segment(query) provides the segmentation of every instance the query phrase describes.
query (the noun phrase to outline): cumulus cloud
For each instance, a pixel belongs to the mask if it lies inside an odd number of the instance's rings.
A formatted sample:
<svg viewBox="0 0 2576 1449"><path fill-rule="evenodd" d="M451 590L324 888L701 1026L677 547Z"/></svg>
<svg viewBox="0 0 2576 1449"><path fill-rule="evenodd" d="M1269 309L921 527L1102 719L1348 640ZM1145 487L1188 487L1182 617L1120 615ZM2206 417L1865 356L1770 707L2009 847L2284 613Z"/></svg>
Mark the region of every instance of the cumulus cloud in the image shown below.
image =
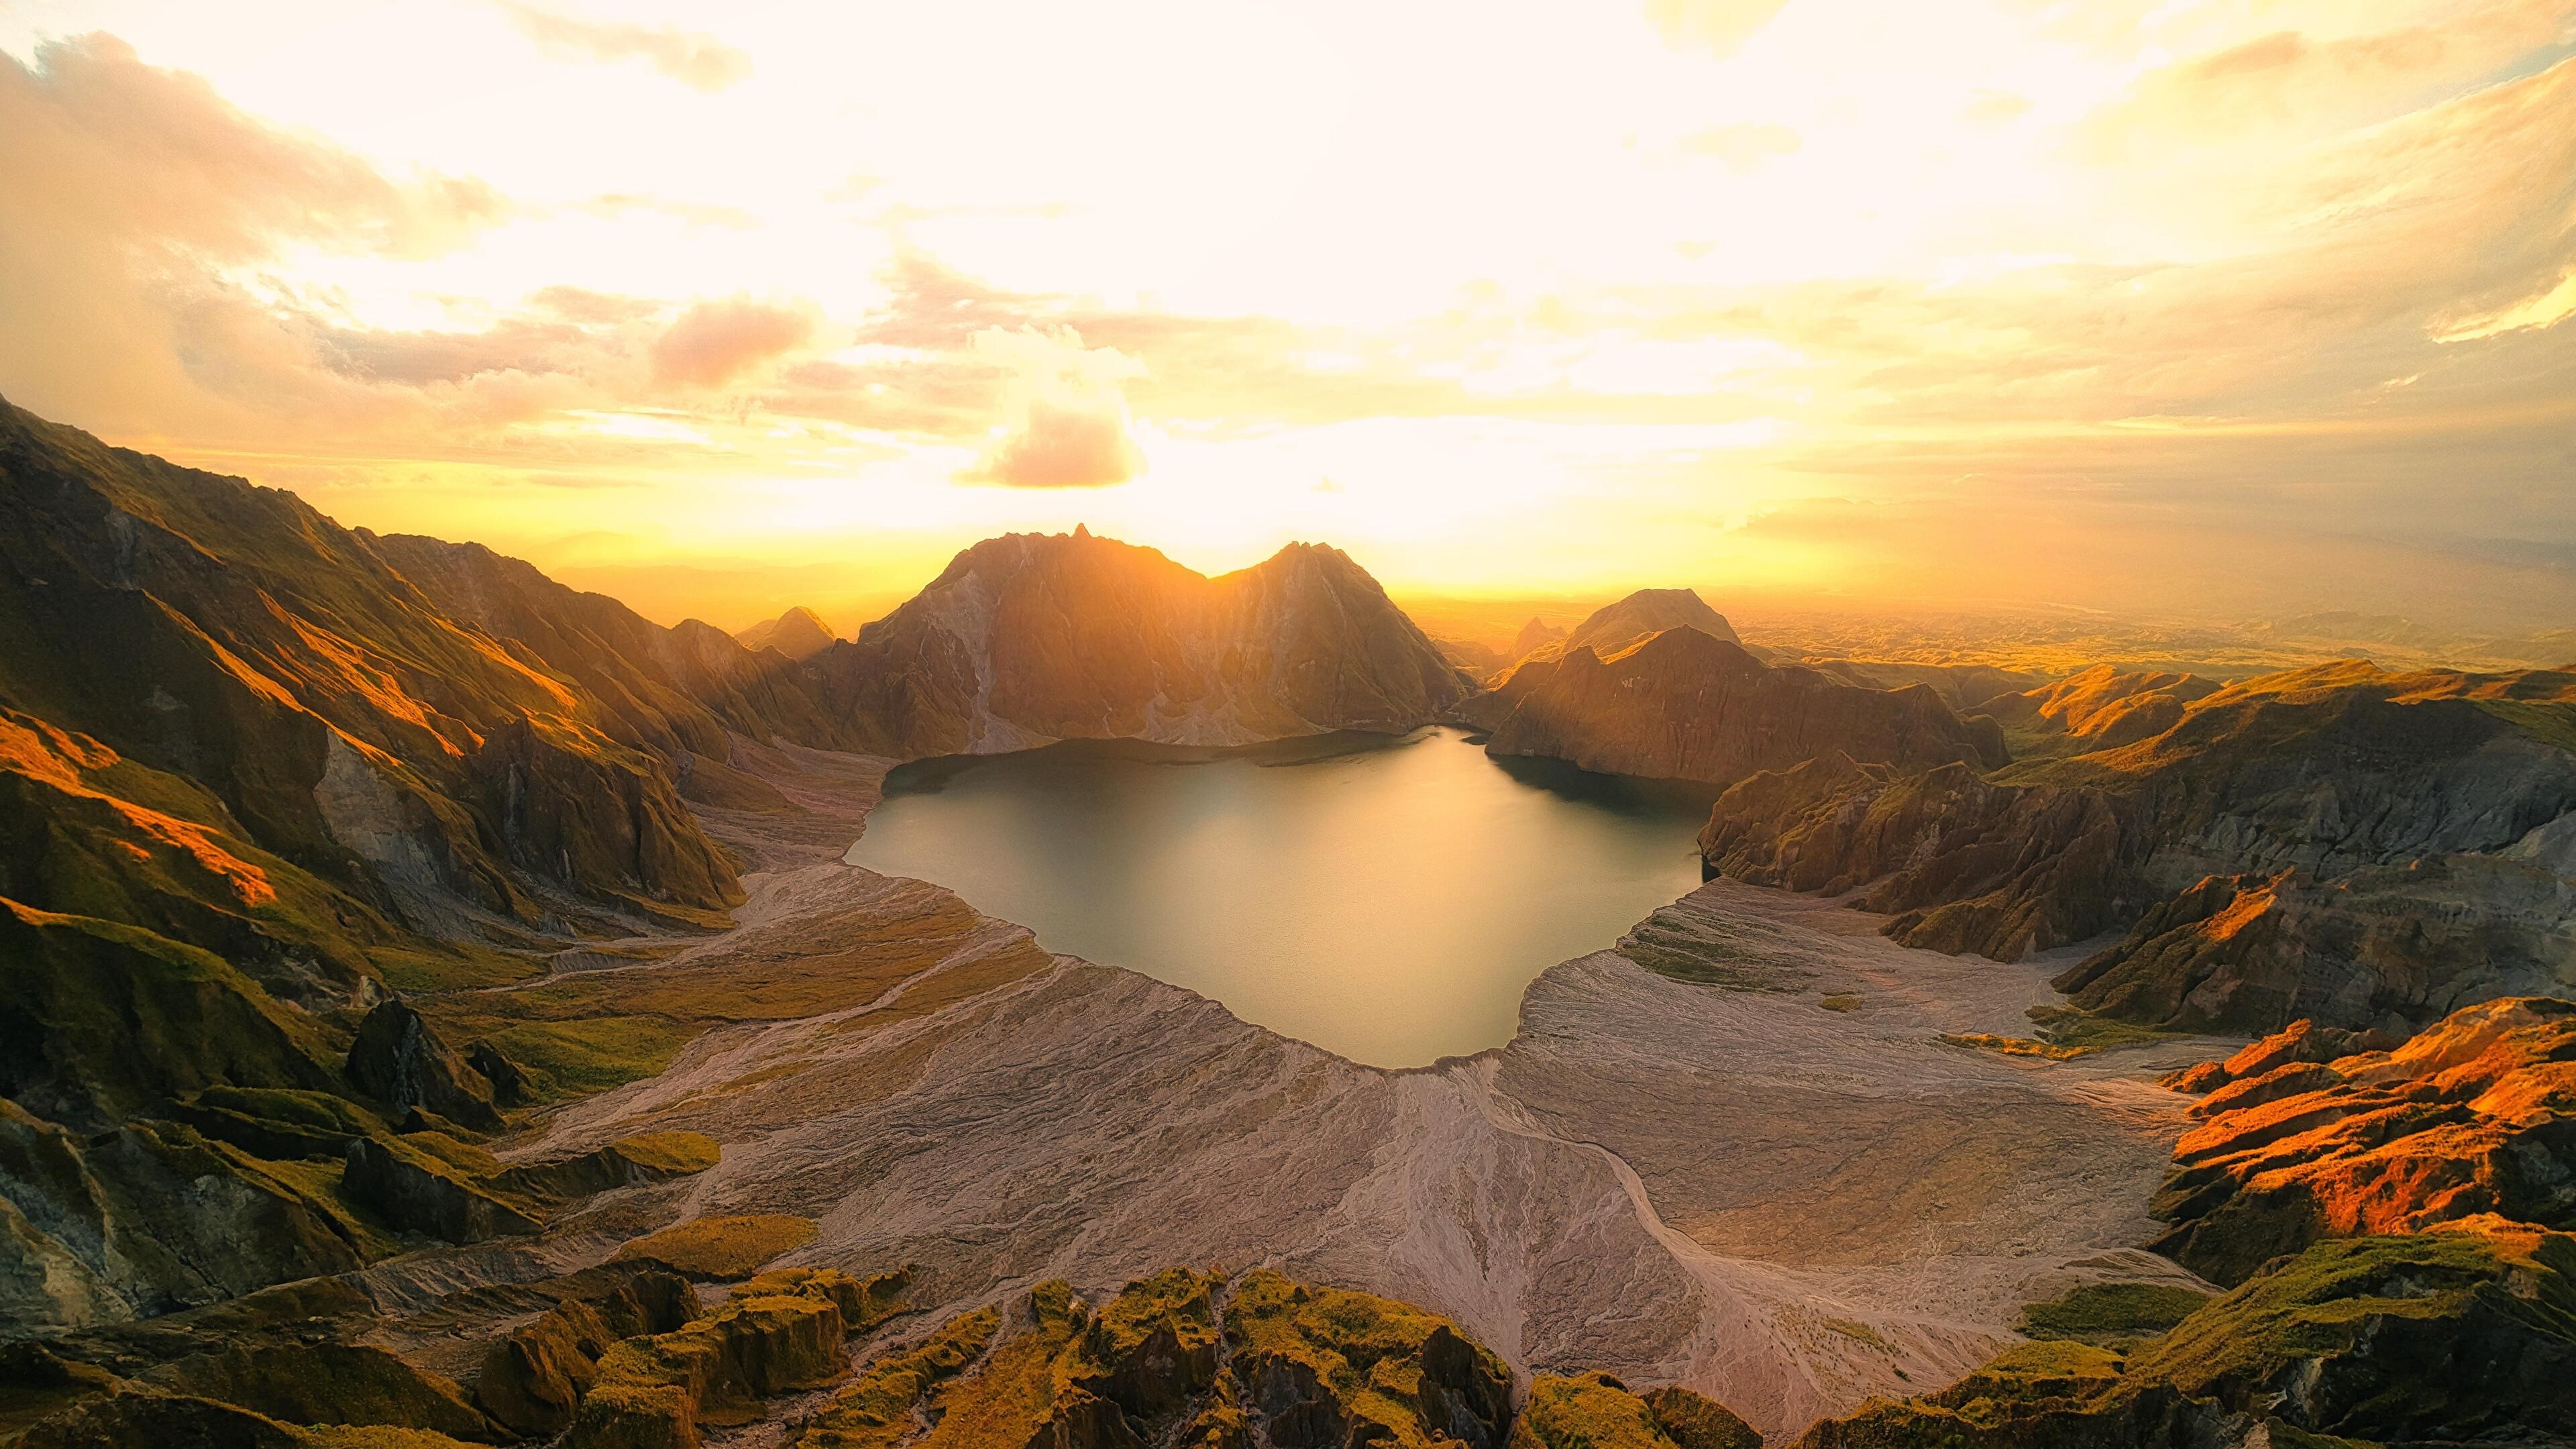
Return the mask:
<svg viewBox="0 0 2576 1449"><path fill-rule="evenodd" d="M1647 15L1670 42L1704 48L1722 57L1736 51L1744 42L1764 28L1785 5L1787 0L1647 0Z"/></svg>
<svg viewBox="0 0 2576 1449"><path fill-rule="evenodd" d="M1141 363L1111 348L1086 348L1080 335L1067 327L1049 330L989 328L972 336L975 355L1007 373L1003 426L968 480L1027 488L1098 487L1123 483L1143 470L1144 459L1129 434L1129 414L1121 383L1144 373Z"/></svg>
<svg viewBox="0 0 2576 1449"><path fill-rule="evenodd" d="M102 426L147 421L156 429L256 407L333 413L366 404L316 366L309 335L293 318L294 298L251 297L236 278L292 247L412 259L451 250L509 213L503 199L482 183L435 175L399 182L331 143L273 128L231 106L198 76L146 65L116 37L96 34L38 45L30 65L0 51L0 58L0 321L0 387L26 404Z"/></svg>
<svg viewBox="0 0 2576 1449"><path fill-rule="evenodd" d="M519 30L551 53L609 63L641 58L663 75L704 93L724 90L749 76L753 65L748 55L712 36L667 26L653 27L627 22L597 22L566 16L528 4L504 0L504 7Z"/></svg>
<svg viewBox="0 0 2576 1449"><path fill-rule="evenodd" d="M806 344L816 332L816 317L809 307L775 305L740 297L692 304L654 343L650 352L655 373L659 380L706 387L723 386L760 364L779 357Z"/></svg>

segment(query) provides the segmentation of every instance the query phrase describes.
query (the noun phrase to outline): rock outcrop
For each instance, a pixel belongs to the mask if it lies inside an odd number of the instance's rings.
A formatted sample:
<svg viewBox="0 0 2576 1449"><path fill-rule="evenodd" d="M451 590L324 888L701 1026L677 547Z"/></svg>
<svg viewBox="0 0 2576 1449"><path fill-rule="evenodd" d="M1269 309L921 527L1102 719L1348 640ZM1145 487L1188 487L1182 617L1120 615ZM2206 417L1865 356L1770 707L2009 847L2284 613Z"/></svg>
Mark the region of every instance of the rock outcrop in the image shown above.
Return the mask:
<svg viewBox="0 0 2576 1449"><path fill-rule="evenodd" d="M376 1006L362 1021L345 1060L344 1073L350 1085L380 1101L399 1116L404 1109L419 1106L476 1131L496 1131L502 1126L490 1081L445 1044L416 1010L401 1001L389 1000Z"/></svg>
<svg viewBox="0 0 2576 1449"><path fill-rule="evenodd" d="M2191 1110L2202 1121L2175 1146L2176 1171L2155 1199L2156 1214L2173 1225L2155 1246L2213 1282L2239 1283L2277 1255L2298 1252L2317 1239L2420 1231L2443 1222L2486 1213L2554 1227L2576 1226L2576 1004L2552 998L2507 998L2460 1010L2397 1048L2318 1059L2335 1046L2362 1044L2306 1023L2247 1049L2195 1084L2218 1082Z"/></svg>
<svg viewBox="0 0 2576 1449"><path fill-rule="evenodd" d="M1258 566L1210 580L1158 553L1078 532L1072 535L1010 535L968 548L917 597L807 664L821 676L844 729L868 752L902 757L998 752L1073 738L1125 738L1196 744L1236 744L1335 730L1401 731L1435 720L1467 696L1471 686L1356 563L1326 545L1294 544Z"/></svg>
<svg viewBox="0 0 2576 1449"><path fill-rule="evenodd" d="M368 1137L355 1140L349 1147L339 1190L351 1200L400 1230L424 1233L452 1243L475 1243L501 1236L524 1236L541 1230L535 1205L496 1192L491 1184L499 1165L471 1148L434 1131L395 1137Z"/></svg>
<svg viewBox="0 0 2576 1449"><path fill-rule="evenodd" d="M1446 1320L1393 1300L1300 1284L1264 1269L1235 1280L1175 1268L1131 1284L1095 1310L1061 1282L1042 1284L1000 1313L988 1308L953 1320L913 1350L894 1352L817 1413L797 1449L872 1449L902 1443L915 1421L935 1423L924 1449L999 1444L1047 1444L1069 1449L1120 1449L1163 1442L1205 1449L1330 1449L1364 1443L1412 1449L1443 1443L1502 1449L1511 1428L1511 1376L1499 1361Z"/></svg>
<svg viewBox="0 0 2576 1449"><path fill-rule="evenodd" d="M1930 689L1872 690L1851 686L1805 668L1764 666L1739 645L1693 627L1668 629L1605 657L1574 643L1559 660L1523 663L1496 693L1476 703L1473 713L1492 730L1487 749L1498 755L1546 756L1599 772L1722 784L1830 754L1916 769L1953 762L1988 770L2004 763L2000 737L1991 725L1961 719Z"/></svg>
<svg viewBox="0 0 2576 1449"><path fill-rule="evenodd" d="M1536 1375L1510 1438L1509 1449L1760 1449L1763 1437L1722 1405L1685 1388L1667 1387L1637 1396L1616 1378L1597 1372L1574 1376Z"/></svg>
<svg viewBox="0 0 2576 1449"><path fill-rule="evenodd" d="M677 1332L698 1316L698 1304L685 1278L644 1264L621 1272L602 1272L529 1322L493 1340L484 1351L475 1389L477 1401L494 1422L517 1434L533 1438L550 1437L570 1428L581 1401L598 1377L598 1360L622 1339Z"/></svg>
<svg viewBox="0 0 2576 1449"><path fill-rule="evenodd" d="M741 1286L717 1309L667 1332L623 1339L603 1351L562 1442L564 1449L650 1449L697 1444L700 1420L749 1407L776 1393L828 1383L846 1369L842 1344L849 1335L874 1326L896 1310L899 1282L889 1279L860 1280L829 1269L791 1269L760 1276Z"/></svg>

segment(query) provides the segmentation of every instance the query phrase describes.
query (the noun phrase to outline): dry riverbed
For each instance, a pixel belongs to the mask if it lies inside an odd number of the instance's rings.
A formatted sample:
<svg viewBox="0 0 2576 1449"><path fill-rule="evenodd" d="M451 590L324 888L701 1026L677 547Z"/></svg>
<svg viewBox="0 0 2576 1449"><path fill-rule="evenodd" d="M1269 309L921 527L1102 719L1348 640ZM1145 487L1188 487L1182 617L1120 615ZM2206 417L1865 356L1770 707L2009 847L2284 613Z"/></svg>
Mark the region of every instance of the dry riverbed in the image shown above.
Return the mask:
<svg viewBox="0 0 2576 1449"><path fill-rule="evenodd" d="M1722 1400L1775 1437L1876 1393L1919 1392L1956 1379L2007 1338L2019 1306L2087 1280L2184 1276L2134 1247L2154 1230L2142 1211L2180 1127L2182 1100L2152 1084L2156 1071L2210 1054L2209 1040L2175 1040L2056 1063L1948 1045L1943 1034L2024 1035L2059 958L2008 965L1905 949L1874 934L1875 918L1815 900L1714 881L1644 924L1636 954L1728 985L1677 980L1610 949L1559 964L1530 984L1509 1046L1410 1072L1366 1068L1237 1020L1217 1003L1132 972L1044 952L1024 929L977 915L945 891L838 863L882 781L883 761L744 749L735 762L775 783L803 814L706 813L711 830L761 865L739 930L621 970L833 979L816 1013L726 1025L694 1038L662 1073L566 1108L525 1152L551 1154L638 1131L685 1127L724 1144L719 1167L662 1191L668 1214L786 1212L819 1219L822 1234L788 1261L863 1270L922 1264L915 1303L939 1316L1057 1275L1094 1294L1170 1264L1261 1266L1417 1302L1450 1315L1521 1370L1604 1368L1639 1384L1680 1382Z"/></svg>

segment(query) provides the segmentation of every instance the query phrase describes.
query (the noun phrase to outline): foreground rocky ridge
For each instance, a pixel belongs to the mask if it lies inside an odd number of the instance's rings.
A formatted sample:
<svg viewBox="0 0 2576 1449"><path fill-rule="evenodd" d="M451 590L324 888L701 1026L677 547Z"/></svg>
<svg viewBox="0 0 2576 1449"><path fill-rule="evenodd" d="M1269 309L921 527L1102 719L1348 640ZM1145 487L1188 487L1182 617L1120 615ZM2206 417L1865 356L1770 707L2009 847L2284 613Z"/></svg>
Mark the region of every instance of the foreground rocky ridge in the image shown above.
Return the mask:
<svg viewBox="0 0 2576 1449"><path fill-rule="evenodd" d="M1856 894L1856 904L1895 916L1888 929L1906 943L2009 960L2127 926L2130 934L2059 979L2083 1007L2144 1024L2186 1029L2274 1029L2301 1015L2334 1025L2409 1028L2496 993L2568 990L2576 970L2576 673L2390 675L2357 661L2244 681L2182 703L2169 678L2133 675L2135 709L2094 698L2085 721L2176 717L2171 726L2132 742L1983 773L1962 764L1917 772L1836 753L1740 782L1719 801L1700 843L1712 869L1761 884Z"/></svg>

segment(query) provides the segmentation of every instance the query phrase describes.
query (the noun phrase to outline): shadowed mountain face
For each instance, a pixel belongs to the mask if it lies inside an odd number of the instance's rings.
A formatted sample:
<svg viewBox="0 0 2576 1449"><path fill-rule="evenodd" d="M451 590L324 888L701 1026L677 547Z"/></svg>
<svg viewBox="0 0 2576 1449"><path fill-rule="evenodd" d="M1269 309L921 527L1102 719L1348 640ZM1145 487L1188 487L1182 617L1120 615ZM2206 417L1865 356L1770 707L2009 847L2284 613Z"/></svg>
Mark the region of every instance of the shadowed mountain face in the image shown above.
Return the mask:
<svg viewBox="0 0 2576 1449"><path fill-rule="evenodd" d="M2008 959L2135 924L2128 936L2059 979L2080 1005L2136 1021L2198 1029L2274 1029L2301 1015L2332 1026L2408 1028L2499 991L2562 990L2576 984L2576 888L2576 673L2392 675L2356 661L2248 680L2179 704L2170 679L2132 677L2173 724L2146 738L1981 775L1959 768L1913 773L1829 758L1742 782L1719 801L1701 846L1713 867L1746 880L1806 889L1862 889L1855 903L1898 914L1888 932L1905 943ZM2091 719L2138 717L2099 700Z"/></svg>
<svg viewBox="0 0 2576 1449"><path fill-rule="evenodd" d="M1605 659L1670 629L1689 628L1730 643L1742 642L1725 618L1707 605L1694 590L1685 588L1640 589L1594 612L1570 631L1553 631L1534 617L1518 636L1520 661L1554 661L1584 648Z"/></svg>
<svg viewBox="0 0 2576 1449"><path fill-rule="evenodd" d="M15 708L94 739L119 756L195 781L249 838L288 860L375 899L449 897L491 916L533 926L547 916L546 889L643 915L718 910L739 898L731 866L688 818L655 751L674 740L674 723L650 710L619 708L542 660L444 612L367 538L334 525L290 494L174 467L8 409L0 426L0 691Z"/></svg>
<svg viewBox="0 0 2576 1449"><path fill-rule="evenodd" d="M1831 753L1914 768L1957 761L1981 770L2004 763L2001 740L1991 721L1961 719L1928 687L1881 690L1852 686L1810 669L1766 666L1735 643L1693 627L1673 627L1606 658L1576 644L1560 659L1526 661L1496 693L1476 702L1471 711L1493 731L1487 748L1496 754L1558 757L1593 771L1722 784Z"/></svg>
<svg viewBox="0 0 2576 1449"><path fill-rule="evenodd" d="M1010 535L971 547L915 599L810 662L841 721L869 752L905 757L1006 751L1072 738L1127 738L1186 744L1238 744L1341 729L1395 732L1433 721L1467 697L1472 687L1366 573L1337 549L1295 544L1256 567L1210 579L1149 550L1077 532L1068 536Z"/></svg>
<svg viewBox="0 0 2576 1449"><path fill-rule="evenodd" d="M745 648L755 651L773 649L790 659L803 660L829 647L836 639L834 632L813 610L799 606L776 618L759 623L739 632L735 637Z"/></svg>

